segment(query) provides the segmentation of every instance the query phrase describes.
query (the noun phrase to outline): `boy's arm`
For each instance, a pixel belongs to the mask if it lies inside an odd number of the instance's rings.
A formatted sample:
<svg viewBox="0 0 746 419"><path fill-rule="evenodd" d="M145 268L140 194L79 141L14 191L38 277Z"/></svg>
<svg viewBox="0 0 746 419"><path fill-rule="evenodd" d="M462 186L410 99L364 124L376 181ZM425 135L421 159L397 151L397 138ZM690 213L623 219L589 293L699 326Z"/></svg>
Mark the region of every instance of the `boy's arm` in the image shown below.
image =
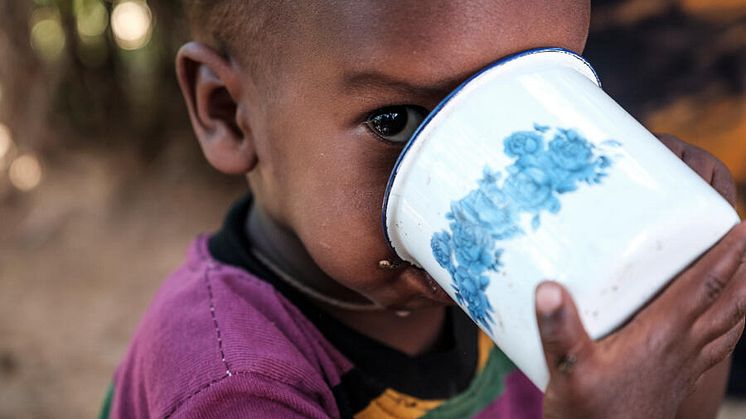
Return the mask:
<svg viewBox="0 0 746 419"><path fill-rule="evenodd" d="M183 401L164 416L176 419L189 419L193 418L210 419L232 418L321 419L340 416L337 411L330 411L320 404L317 396L287 383L268 377L263 374L247 372L236 372L231 376L227 376L208 385ZM303 379L298 379L301 384Z"/></svg>

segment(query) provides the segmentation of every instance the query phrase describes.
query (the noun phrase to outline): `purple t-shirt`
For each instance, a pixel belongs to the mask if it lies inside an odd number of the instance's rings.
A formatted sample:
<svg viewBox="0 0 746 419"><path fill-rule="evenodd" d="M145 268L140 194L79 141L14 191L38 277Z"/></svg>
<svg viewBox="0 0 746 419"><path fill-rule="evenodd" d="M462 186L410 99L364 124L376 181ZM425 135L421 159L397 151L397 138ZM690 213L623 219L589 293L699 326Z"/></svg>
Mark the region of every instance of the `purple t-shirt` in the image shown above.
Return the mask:
<svg viewBox="0 0 746 419"><path fill-rule="evenodd" d="M108 413L113 418L177 417L192 418L250 417L254 418L397 417L458 417L541 418L542 393L482 334L471 330L473 323L461 323L456 315L450 320L455 336L453 347L443 353L409 357L335 323L279 291L282 287L254 274L242 263L227 264L230 255L218 259L213 255L222 245L208 246L209 237L202 236L193 243L183 266L170 276L158 292L145 315L114 378L112 398ZM233 210L236 226L249 203L245 202ZM238 231L213 236L227 238L227 243L238 243Z"/></svg>

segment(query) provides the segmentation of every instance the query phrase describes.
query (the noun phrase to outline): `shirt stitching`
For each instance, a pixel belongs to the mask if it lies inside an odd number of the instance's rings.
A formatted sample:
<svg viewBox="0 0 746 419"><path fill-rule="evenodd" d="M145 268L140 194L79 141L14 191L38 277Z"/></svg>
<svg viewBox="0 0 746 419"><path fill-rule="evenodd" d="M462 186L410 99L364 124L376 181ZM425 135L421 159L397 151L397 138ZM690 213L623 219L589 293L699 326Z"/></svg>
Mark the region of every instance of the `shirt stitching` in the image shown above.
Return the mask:
<svg viewBox="0 0 746 419"><path fill-rule="evenodd" d="M204 278L209 297L210 314L212 319L216 335L219 350L222 362L226 370L226 376L231 376L232 374L225 355L221 333L216 314L213 291L209 276L212 271L217 269L216 267L211 265L206 268Z"/></svg>

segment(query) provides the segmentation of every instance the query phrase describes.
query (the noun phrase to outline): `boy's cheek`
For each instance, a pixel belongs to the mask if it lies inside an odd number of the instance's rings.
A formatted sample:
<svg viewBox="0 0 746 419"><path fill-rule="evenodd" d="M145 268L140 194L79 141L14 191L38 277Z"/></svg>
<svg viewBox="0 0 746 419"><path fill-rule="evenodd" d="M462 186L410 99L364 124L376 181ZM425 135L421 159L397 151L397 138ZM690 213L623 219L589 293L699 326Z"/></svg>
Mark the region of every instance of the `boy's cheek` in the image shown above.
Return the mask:
<svg viewBox="0 0 746 419"><path fill-rule="evenodd" d="M385 185L372 189L370 185L339 182L339 187L326 187L319 185L309 194L297 197L306 200L305 210L298 206L299 211L294 216L293 229L316 264L332 278L341 282L356 282L352 288L369 288L386 273L378 269L378 262L383 259L391 259L392 256L384 238L380 215L383 192Z"/></svg>
<svg viewBox="0 0 746 419"><path fill-rule="evenodd" d="M323 262L344 277L353 273L357 275L375 269L378 260L389 257L389 253L384 238L380 224L380 204L376 205L377 199L365 199L367 196L327 196L328 201L303 214L296 231L306 247L319 264ZM371 193L370 198L377 196Z"/></svg>
<svg viewBox="0 0 746 419"><path fill-rule="evenodd" d="M285 112L274 122L276 129L265 147L273 164L265 183L273 187L267 192L283 215L283 223L295 233L316 264L332 278L351 288L363 290L376 288L379 281L388 282L391 274L378 269L378 261L393 257L386 244L381 223L381 209L387 181L401 148L377 140L364 126L342 127L335 112L321 112L319 103L314 117L309 116L310 109L297 109L305 114L298 118L287 118L292 112Z"/></svg>

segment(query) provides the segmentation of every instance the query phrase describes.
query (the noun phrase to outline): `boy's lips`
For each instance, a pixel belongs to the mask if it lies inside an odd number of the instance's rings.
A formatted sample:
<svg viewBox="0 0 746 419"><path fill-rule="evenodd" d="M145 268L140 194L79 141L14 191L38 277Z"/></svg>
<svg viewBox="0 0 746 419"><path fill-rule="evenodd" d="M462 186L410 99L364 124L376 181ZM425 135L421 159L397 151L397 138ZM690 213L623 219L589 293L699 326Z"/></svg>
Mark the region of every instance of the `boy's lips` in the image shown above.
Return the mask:
<svg viewBox="0 0 746 419"><path fill-rule="evenodd" d="M441 286L424 270L410 265L406 267L402 273L402 275L412 282L421 294L432 300L445 304L452 305L454 302Z"/></svg>

